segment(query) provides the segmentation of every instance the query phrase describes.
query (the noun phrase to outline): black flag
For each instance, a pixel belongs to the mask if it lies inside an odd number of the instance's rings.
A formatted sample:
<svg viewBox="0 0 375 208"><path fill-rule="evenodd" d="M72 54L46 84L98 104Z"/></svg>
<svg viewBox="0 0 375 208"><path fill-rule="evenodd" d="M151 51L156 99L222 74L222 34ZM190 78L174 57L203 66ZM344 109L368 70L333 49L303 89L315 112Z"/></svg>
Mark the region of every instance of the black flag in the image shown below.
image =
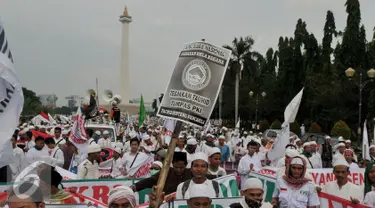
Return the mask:
<svg viewBox="0 0 375 208"><path fill-rule="evenodd" d="M98 109L98 107L96 101L95 96L91 95L90 97L90 101L88 106L87 107L83 109L83 114L85 115L85 119L91 119L97 117L99 112Z"/></svg>

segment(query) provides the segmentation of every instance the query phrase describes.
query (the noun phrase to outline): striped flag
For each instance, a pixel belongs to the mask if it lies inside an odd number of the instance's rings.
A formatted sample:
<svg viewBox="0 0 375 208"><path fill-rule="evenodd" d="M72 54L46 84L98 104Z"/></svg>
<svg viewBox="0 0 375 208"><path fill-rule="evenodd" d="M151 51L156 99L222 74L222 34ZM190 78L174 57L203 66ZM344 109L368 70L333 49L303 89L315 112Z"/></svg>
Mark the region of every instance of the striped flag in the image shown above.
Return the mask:
<svg viewBox="0 0 375 208"><path fill-rule="evenodd" d="M16 128L19 123L19 118L23 108L24 100L22 89L22 86L15 72L14 67L14 63L12 54L6 38L5 31L1 22L0 23L0 124L0 168L7 165L12 162L13 154L13 149L10 140Z"/></svg>
<svg viewBox="0 0 375 208"><path fill-rule="evenodd" d="M80 155L82 154L86 154L87 152L88 147L88 143L86 131L84 124L85 121L85 117L82 113L80 108L78 108L77 113L75 117L71 132L69 140L76 146L78 150Z"/></svg>

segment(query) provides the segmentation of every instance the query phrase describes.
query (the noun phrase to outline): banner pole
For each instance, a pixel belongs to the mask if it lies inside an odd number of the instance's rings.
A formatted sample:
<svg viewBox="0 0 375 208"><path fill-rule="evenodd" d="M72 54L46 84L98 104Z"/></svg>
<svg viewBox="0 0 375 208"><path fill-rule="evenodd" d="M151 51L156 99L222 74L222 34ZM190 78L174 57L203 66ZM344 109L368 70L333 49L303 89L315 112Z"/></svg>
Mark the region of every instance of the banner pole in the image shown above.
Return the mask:
<svg viewBox="0 0 375 208"><path fill-rule="evenodd" d="M180 133L182 125L182 121L177 121L175 127L170 144L169 144L166 157L164 161L164 163L159 176L156 188L156 199L150 201L150 207L155 208L159 207L162 201L161 201L160 197L164 189L165 184L166 180L173 157L174 152L176 147L177 139Z"/></svg>

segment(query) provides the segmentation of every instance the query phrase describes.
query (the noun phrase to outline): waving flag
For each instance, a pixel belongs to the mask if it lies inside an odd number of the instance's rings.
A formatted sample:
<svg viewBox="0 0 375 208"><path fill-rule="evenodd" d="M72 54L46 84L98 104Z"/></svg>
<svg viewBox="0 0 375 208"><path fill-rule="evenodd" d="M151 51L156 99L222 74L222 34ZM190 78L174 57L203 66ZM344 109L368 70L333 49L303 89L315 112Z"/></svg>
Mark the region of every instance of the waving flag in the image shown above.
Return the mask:
<svg viewBox="0 0 375 208"><path fill-rule="evenodd" d="M22 89L20 82L14 70L14 64L12 54L6 38L5 31L1 22L0 23L0 124L0 168L7 165L12 162L13 154L13 149L10 140L16 128L19 123L19 118L23 108L24 100Z"/></svg>
<svg viewBox="0 0 375 208"><path fill-rule="evenodd" d="M86 130L84 125L85 117L82 113L80 108L78 108L77 113L75 117L71 132L69 140L76 146L78 150L80 155L82 154L86 154L87 152L88 146L88 142L87 137Z"/></svg>
<svg viewBox="0 0 375 208"><path fill-rule="evenodd" d="M282 129L280 134L278 134L276 140L273 144L270 150L268 151L267 156L268 159L274 162L278 161L280 158L284 156L285 151L285 147L288 143L289 145L290 131L290 123L294 122L299 109L300 104L302 99L304 87L293 99L288 105L285 110L284 113L284 121L282 125Z"/></svg>
<svg viewBox="0 0 375 208"><path fill-rule="evenodd" d="M370 151L369 148L367 127L366 125L367 121L365 120L363 128L363 132L362 149L362 158L367 160L370 161L371 161L370 155L369 152Z"/></svg>
<svg viewBox="0 0 375 208"><path fill-rule="evenodd" d="M141 95L140 108L139 115L138 126L141 127L146 118L146 112L144 104L143 95Z"/></svg>

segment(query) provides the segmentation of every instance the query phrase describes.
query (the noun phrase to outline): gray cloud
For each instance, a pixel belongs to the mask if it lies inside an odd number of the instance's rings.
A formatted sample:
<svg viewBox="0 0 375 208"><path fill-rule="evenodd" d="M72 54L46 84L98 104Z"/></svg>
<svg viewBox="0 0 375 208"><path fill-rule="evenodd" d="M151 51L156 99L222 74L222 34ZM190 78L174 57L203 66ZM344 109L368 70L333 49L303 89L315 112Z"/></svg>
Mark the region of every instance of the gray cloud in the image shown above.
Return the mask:
<svg viewBox="0 0 375 208"><path fill-rule="evenodd" d="M223 0L189 1L161 0L146 1L132 0L125 1L115 0L108 1L96 0L67 0L61 1L39 0L22 1L12 0L2 0L0 4L0 16L4 24L15 59L18 74L24 86L39 94L56 93L59 98L58 105L66 104L64 97L73 94L85 95L86 89L95 87L95 77L99 78L100 89L112 89L119 93L119 82L118 78L120 65L121 25L118 20L126 3L133 18L130 28L130 96L136 98L143 94L146 100L151 101L156 94L164 91L183 43L203 38L218 45L229 44L235 36L252 35L256 42L253 49L263 53L270 47L276 47L279 36L292 36L298 17L307 22L308 30L321 40L326 10L333 10L338 28L344 30L346 15L343 0L241 0L231 1ZM375 2L371 0L361 0L362 18L367 30L368 39L372 37L373 20L371 8L375 8Z"/></svg>

